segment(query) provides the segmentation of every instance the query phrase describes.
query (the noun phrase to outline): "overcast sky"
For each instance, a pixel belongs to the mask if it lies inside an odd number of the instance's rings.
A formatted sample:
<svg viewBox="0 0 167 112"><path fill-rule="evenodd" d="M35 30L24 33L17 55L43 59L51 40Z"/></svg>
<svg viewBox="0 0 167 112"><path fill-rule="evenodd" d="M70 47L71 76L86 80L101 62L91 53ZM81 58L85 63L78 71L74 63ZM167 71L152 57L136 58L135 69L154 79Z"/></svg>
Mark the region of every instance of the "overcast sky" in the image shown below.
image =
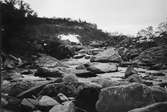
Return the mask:
<svg viewBox="0 0 167 112"><path fill-rule="evenodd" d="M85 20L92 23L96 23L98 27L99 28L105 31L112 32L118 31L127 34L134 34L139 30L145 27L150 25L154 26L165 20L167 17L167 0L24 0L27 2L31 5L32 9L34 9L38 14L38 16L53 17L59 17L77 19Z"/></svg>

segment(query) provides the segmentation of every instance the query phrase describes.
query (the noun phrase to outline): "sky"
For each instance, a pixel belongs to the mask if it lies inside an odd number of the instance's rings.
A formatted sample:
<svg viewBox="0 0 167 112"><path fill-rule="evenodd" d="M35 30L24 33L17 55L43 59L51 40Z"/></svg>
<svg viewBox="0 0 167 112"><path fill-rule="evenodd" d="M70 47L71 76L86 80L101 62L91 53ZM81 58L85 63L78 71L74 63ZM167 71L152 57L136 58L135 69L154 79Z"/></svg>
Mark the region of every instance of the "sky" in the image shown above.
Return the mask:
<svg viewBox="0 0 167 112"><path fill-rule="evenodd" d="M102 29L103 31L112 32L120 32L126 34L133 34L137 33L137 31L148 26L155 26L159 24L161 22L165 21L167 17L167 0L23 0L30 4L31 8L35 11L37 12L38 16L43 17L57 17L70 18L78 20L80 19L89 22L97 24L98 28Z"/></svg>

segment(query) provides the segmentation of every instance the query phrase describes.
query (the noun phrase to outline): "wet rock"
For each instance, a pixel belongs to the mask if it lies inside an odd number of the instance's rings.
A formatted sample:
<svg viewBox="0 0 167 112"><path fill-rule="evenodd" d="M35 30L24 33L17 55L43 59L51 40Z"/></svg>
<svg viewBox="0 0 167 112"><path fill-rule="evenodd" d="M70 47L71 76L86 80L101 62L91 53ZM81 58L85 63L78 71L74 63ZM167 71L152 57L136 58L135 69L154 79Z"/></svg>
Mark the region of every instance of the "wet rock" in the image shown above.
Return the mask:
<svg viewBox="0 0 167 112"><path fill-rule="evenodd" d="M153 103L155 104L148 105L144 107L138 108L128 111L129 112L166 112L167 108L167 102L159 102L157 103Z"/></svg>
<svg viewBox="0 0 167 112"><path fill-rule="evenodd" d="M154 100L152 96L152 93L151 89L146 86L142 84L132 83L132 84L116 86L105 88L100 92L99 98L96 104L96 108L98 112L123 112L131 110L131 109L141 107L149 104L154 103Z"/></svg>
<svg viewBox="0 0 167 112"><path fill-rule="evenodd" d="M62 105L56 105L48 111L51 112L75 112L74 104L71 102L67 102Z"/></svg>
<svg viewBox="0 0 167 112"><path fill-rule="evenodd" d="M135 70L133 65L129 65L131 66L128 66L127 70L125 72L125 78L126 78L133 74L137 74L137 71Z"/></svg>
<svg viewBox="0 0 167 112"><path fill-rule="evenodd" d="M118 67L117 64L109 63L92 63L94 64L90 64L87 68L86 66L87 70L88 70L94 73L98 74L99 73L103 73L114 72L118 71Z"/></svg>
<svg viewBox="0 0 167 112"><path fill-rule="evenodd" d="M98 54L92 57L90 61L95 62L119 62L119 64L122 60L121 57L117 51L113 48L109 48L107 49L102 52L101 52Z"/></svg>

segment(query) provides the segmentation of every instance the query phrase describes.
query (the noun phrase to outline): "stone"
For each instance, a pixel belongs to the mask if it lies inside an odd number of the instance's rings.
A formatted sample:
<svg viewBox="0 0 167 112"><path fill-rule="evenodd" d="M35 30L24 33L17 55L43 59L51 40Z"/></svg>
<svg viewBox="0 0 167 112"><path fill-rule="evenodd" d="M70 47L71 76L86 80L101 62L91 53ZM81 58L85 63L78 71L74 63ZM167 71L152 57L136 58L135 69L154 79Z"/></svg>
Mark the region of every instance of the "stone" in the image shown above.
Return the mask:
<svg viewBox="0 0 167 112"><path fill-rule="evenodd" d="M91 77L96 77L97 76L95 72L94 74L94 72L83 69L84 70L76 70L75 72L76 76L81 77L86 77L84 78Z"/></svg>
<svg viewBox="0 0 167 112"><path fill-rule="evenodd" d="M167 110L167 102L157 102L159 103L154 103L146 106L144 107L138 108L128 111L129 112L166 112Z"/></svg>
<svg viewBox="0 0 167 112"><path fill-rule="evenodd" d="M87 67L87 71L88 70L92 72L97 74L101 73L105 73L114 72L118 71L118 67L117 64L109 63L93 63L92 65L92 63Z"/></svg>
<svg viewBox="0 0 167 112"><path fill-rule="evenodd" d="M74 57L72 58L78 59L82 58L86 55L84 54L77 54L79 55L74 55Z"/></svg>
<svg viewBox="0 0 167 112"><path fill-rule="evenodd" d="M37 86L31 87L31 88L26 90L22 92L17 95L18 98L31 98L33 96L38 96L38 93L47 85L55 82L59 83L57 82L62 82L62 80L60 79L55 80L57 81L51 81Z"/></svg>
<svg viewBox="0 0 167 112"><path fill-rule="evenodd" d="M107 49L102 52L101 52L98 54L92 57L90 61L93 62L116 62L120 63L122 61L121 57L118 52L118 51L115 50L115 48L109 48Z"/></svg>
<svg viewBox="0 0 167 112"><path fill-rule="evenodd" d="M75 110L74 106L72 102L67 102L62 105L56 105L52 108L48 111L50 112L75 112Z"/></svg>
<svg viewBox="0 0 167 112"><path fill-rule="evenodd" d="M98 99L98 96L100 92L100 88L85 88L81 90L76 97L75 102L74 102L76 107L80 107L78 108L85 110L87 112L96 112L95 107L95 105Z"/></svg>
<svg viewBox="0 0 167 112"><path fill-rule="evenodd" d="M54 99L48 96L42 96L39 100L39 104L37 105L44 107L50 107L51 105L51 107L55 105L59 105L59 103Z"/></svg>
<svg viewBox="0 0 167 112"><path fill-rule="evenodd" d="M86 83L80 82L71 82L67 83L61 82L63 83L55 83L46 85L39 93L39 95L47 95L51 97L55 97L60 93L61 93L68 97L75 97L82 89L87 88L101 88L100 86L96 84L97 85L90 83L88 83L84 82Z"/></svg>
<svg viewBox="0 0 167 112"><path fill-rule="evenodd" d="M30 98L24 98L21 103L23 109L28 110L34 110L38 104L38 101L34 99Z"/></svg>
<svg viewBox="0 0 167 112"><path fill-rule="evenodd" d="M96 104L96 108L98 112L125 112L130 110L136 108L148 105L149 104L154 103L154 100L152 96L152 92L150 88L142 84L134 83L133 83L126 85L114 86L102 89L100 93L99 98Z"/></svg>
<svg viewBox="0 0 167 112"><path fill-rule="evenodd" d="M167 46L159 46L155 47L152 47L143 51L144 52L140 53L140 55L136 58L134 62L139 63L137 64L142 65L150 67L150 68L160 70L158 69L163 69L167 68L166 64L167 64L166 54L167 52Z"/></svg>
<svg viewBox="0 0 167 112"><path fill-rule="evenodd" d="M126 79L126 80L130 82L143 83L142 76L141 78L138 74L134 74L130 76Z"/></svg>
<svg viewBox="0 0 167 112"><path fill-rule="evenodd" d="M160 87L156 86L152 86L151 88L152 92L152 96L153 96L155 102L160 102L167 101L167 92L165 88Z"/></svg>
<svg viewBox="0 0 167 112"><path fill-rule="evenodd" d="M14 97L18 95L18 94L23 92L24 91L28 90L29 89L35 85L33 82L27 81L17 81L15 82L11 82L10 84L4 85L2 87L2 92L9 94L10 96L14 96Z"/></svg>
<svg viewBox="0 0 167 112"><path fill-rule="evenodd" d="M128 66L127 70L125 72L125 78L126 78L133 74L137 74L137 71L135 70L133 65L129 65L131 66Z"/></svg>
<svg viewBox="0 0 167 112"><path fill-rule="evenodd" d="M58 93L60 94L57 94L57 99L58 99L60 103L65 102L70 100L62 93Z"/></svg>

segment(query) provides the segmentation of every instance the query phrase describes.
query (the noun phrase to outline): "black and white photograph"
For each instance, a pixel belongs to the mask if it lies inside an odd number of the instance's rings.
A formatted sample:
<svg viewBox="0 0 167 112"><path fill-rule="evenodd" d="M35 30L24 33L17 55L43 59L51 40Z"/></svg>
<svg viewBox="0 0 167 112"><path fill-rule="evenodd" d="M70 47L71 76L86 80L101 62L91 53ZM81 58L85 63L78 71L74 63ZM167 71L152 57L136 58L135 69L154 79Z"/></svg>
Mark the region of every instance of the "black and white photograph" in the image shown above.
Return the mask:
<svg viewBox="0 0 167 112"><path fill-rule="evenodd" d="M167 112L167 0L0 0L0 95L0 112Z"/></svg>

